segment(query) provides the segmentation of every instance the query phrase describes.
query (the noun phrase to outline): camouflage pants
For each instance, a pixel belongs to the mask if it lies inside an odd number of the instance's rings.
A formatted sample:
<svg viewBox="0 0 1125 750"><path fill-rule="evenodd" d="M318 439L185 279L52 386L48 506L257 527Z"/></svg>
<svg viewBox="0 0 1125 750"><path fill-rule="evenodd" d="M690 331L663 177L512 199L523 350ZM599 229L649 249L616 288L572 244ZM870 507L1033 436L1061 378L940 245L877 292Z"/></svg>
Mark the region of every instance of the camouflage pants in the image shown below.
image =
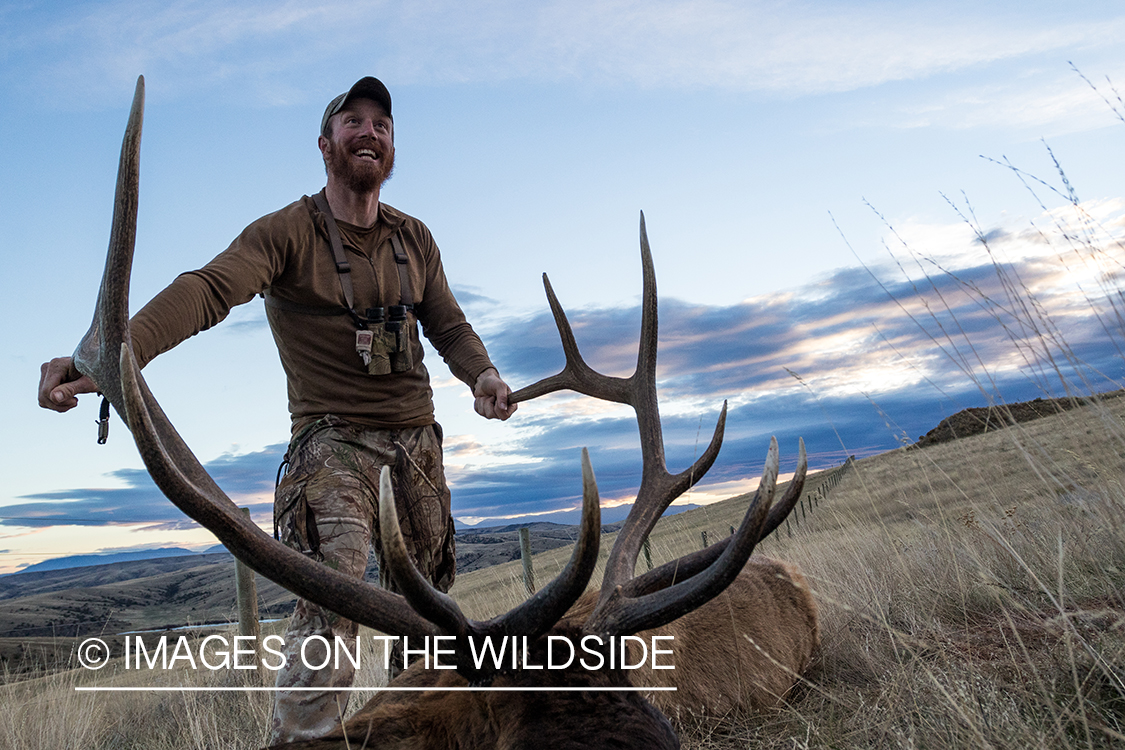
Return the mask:
<svg viewBox="0 0 1125 750"><path fill-rule="evenodd" d="M378 528L378 474L384 465L392 466L397 514L407 546L416 565L441 592L449 590L455 575L454 541L449 492L444 479L439 425L397 430L366 428L329 415L298 432L288 450L289 471L279 484L275 498L275 522L282 542L346 574L360 579L365 573L370 547L374 546L379 564L380 585L389 590L398 590L385 568ZM321 635L331 645L339 635L354 653L358 624L303 599L299 599L285 636L286 664L277 674L276 687L349 687L355 672L345 657L338 668L308 669L301 659L301 643L312 636ZM348 692L332 691L275 692L270 741L271 745L320 737L336 728L347 706ZM323 649L309 648L308 662L323 662Z"/></svg>

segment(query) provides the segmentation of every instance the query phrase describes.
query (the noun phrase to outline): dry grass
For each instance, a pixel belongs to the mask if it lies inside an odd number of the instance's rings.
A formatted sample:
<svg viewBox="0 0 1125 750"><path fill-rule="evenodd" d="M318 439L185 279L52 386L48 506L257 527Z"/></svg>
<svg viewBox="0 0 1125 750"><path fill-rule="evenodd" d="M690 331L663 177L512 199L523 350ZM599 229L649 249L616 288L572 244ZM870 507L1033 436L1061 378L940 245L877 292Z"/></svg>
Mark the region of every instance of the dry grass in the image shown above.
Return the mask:
<svg viewBox="0 0 1125 750"><path fill-rule="evenodd" d="M269 715L270 701L268 694L247 692L77 692L76 687L239 687L249 684L244 673L182 669L165 671L126 671L121 657L96 672L77 667L77 659L72 656L72 667L0 686L0 698L7 710L0 714L0 747L23 750L112 748L166 750L189 748L212 750L261 747Z"/></svg>
<svg viewBox="0 0 1125 750"><path fill-rule="evenodd" d="M778 711L754 716L701 717L680 726L686 748L902 747L1095 748L1125 745L1125 494L1121 485L1125 460L1120 438L1125 398L920 451L899 450L860 461L839 486L788 536L782 533L762 544L765 553L798 563L812 580L822 613L822 650L806 679ZM75 693L76 684L141 684L141 674L112 666L98 673L72 670L4 686L0 746L14 748L250 748L261 744L268 716L269 695L242 693ZM742 515L744 497L663 520L653 538L655 563L698 547L702 528L718 535ZM490 616L523 598L518 562L463 575L454 592L472 616ZM223 685L224 675L179 671L163 677L142 673L151 684ZM567 550L554 550L535 557L540 577L564 562ZM370 659L356 684L384 685L385 677Z"/></svg>
<svg viewBox="0 0 1125 750"><path fill-rule="evenodd" d="M1105 419L1118 430L1125 406L1117 401L1109 408L1093 407L922 451L898 451L858 462L856 470L817 511L797 538L771 540L768 552L800 564L813 583L822 611L822 650L806 681L776 715L700 722L687 733L687 747L722 748L752 744L764 747L1110 747L1125 742L1125 542L1121 530L1125 515L1121 444L1103 430Z"/></svg>

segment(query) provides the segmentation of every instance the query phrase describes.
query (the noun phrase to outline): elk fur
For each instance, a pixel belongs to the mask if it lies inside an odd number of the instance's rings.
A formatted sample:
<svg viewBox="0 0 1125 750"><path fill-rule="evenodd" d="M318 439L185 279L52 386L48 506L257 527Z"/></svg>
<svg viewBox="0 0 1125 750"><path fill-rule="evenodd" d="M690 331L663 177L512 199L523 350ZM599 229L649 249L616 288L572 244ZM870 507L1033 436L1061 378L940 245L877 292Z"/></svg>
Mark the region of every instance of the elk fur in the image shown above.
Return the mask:
<svg viewBox="0 0 1125 750"><path fill-rule="evenodd" d="M773 708L795 684L808 665L819 642L816 605L805 578L794 565L754 555L731 585L722 593L703 606L666 625L641 633L647 642L649 635L673 635L675 670L652 670L650 664L633 672L632 683L639 687L676 687L676 692L654 692L646 695L665 714L674 718L687 714L720 716L733 712Z"/></svg>
<svg viewBox="0 0 1125 750"><path fill-rule="evenodd" d="M791 564L760 556L752 557L728 589L701 607L668 624L638 633L648 643L653 635L672 635L674 670L653 670L650 661L636 670L579 670L551 673L549 684L541 671L499 677L493 685L535 684L568 685L585 678L590 686L676 687L675 691L640 692L630 701L618 693L594 693L583 699L569 693L553 694L549 702L535 693L440 692L428 693L383 692L368 702L338 731L318 740L281 746L273 750L337 750L364 745L409 750L469 747L517 748L522 742L542 746L540 731L549 731L550 724L527 725L536 712L561 713L570 726L583 723L581 735L600 737L607 747L619 734L633 743L653 730L652 707L672 718L690 715L716 716L774 707L795 684L818 646L817 608L804 576ZM418 662L391 683L397 687L464 687L469 683L454 671L427 670ZM585 621L597 602L597 591L584 593L553 633L558 633Z"/></svg>

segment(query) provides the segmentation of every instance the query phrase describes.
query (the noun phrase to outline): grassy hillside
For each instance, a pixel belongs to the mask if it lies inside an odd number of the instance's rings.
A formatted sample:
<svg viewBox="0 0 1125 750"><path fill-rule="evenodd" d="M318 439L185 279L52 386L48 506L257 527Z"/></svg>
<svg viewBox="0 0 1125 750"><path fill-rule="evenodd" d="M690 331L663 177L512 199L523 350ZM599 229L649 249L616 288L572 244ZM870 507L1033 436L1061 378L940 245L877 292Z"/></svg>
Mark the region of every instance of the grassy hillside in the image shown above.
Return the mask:
<svg viewBox="0 0 1125 750"><path fill-rule="evenodd" d="M1125 741L1125 494L1120 480L1125 476L1125 400L1117 399L919 450L900 450L858 461L835 488L786 533L784 526L758 550L800 564L812 582L822 615L822 648L811 670L783 707L762 715L692 718L680 727L686 748L798 747L1114 747ZM2 687L5 705L0 745L14 748L85 747L255 748L264 735L269 699L265 694L78 694L75 684L233 684L234 677L182 671L159 675L122 670L119 663L99 672L65 671ZM699 547L701 530L721 536L743 515L747 499L738 498L662 520L653 535L654 564ZM523 598L519 563L507 563L461 576L452 592L472 617L491 616ZM569 551L558 548L534 557L540 580L559 568ZM359 678L374 686L385 678L375 668ZM812 477L805 497L815 494L821 475Z"/></svg>

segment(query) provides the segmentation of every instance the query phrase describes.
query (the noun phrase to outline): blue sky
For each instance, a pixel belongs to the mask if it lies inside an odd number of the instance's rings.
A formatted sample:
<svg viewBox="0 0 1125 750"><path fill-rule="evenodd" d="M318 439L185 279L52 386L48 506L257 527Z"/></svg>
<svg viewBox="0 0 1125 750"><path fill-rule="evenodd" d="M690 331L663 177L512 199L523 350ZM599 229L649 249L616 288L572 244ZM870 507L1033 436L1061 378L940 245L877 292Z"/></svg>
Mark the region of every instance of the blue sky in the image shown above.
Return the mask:
<svg viewBox="0 0 1125 750"><path fill-rule="evenodd" d="M216 3L9 3L0 12L0 228L6 264L2 284L5 485L0 500L0 572L53 556L129 547L210 544L210 539L153 490L119 421L107 447L94 444L95 398L65 416L38 410L33 397L41 361L70 352L88 324L107 240L118 149L135 77L144 73L148 91L133 299L138 307L180 272L205 264L252 220L324 185L315 133L326 101L364 75L379 75L395 97L397 167L383 200L426 221L441 247L448 276L506 379L515 389L553 371L562 361L539 279L547 271L591 363L606 372L628 374L639 324L638 211L645 212L661 293L660 388L670 468L684 468L707 441L723 399L731 403L726 445L707 481L686 500L702 503L754 485L772 433L791 471L799 435L805 437L814 467L890 448L997 389L1009 401L1058 391L1054 365L1072 381L1106 388L1122 378L1118 287L1125 227L1125 125L1071 67L1071 61L1112 100L1110 82L1125 82L1125 13L1117 3L623 2L588 3ZM628 410L564 395L526 404L508 424L485 423L472 413L469 394L436 360L430 363L457 517L495 519L573 508L579 484L578 448L588 446L607 502L627 501L640 473L635 428ZM145 376L175 424L226 489L267 524L273 476L288 433L283 376L258 302L150 364ZM1078 365L1033 349L1012 314L1001 278L1019 279L1048 314ZM1055 186L1026 190L1016 173L981 156L1015 165ZM1073 206L1051 158L1060 163L1079 200Z"/></svg>

